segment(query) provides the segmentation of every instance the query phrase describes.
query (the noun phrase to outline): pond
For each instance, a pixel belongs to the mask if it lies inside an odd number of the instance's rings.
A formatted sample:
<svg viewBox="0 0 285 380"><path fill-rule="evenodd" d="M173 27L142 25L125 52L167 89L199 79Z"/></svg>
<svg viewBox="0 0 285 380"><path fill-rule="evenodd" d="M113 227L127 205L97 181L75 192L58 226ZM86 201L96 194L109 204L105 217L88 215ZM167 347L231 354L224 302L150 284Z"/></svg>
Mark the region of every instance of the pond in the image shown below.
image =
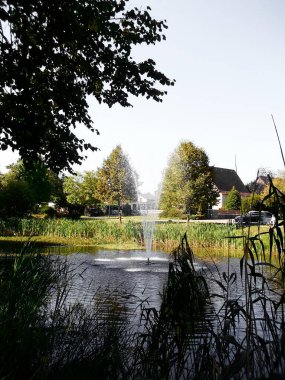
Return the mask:
<svg viewBox="0 0 285 380"><path fill-rule="evenodd" d="M66 256L59 256L67 260L73 274L73 280L68 299L71 303L78 302L89 304L99 299L105 299L106 310L112 304L124 309L132 323L139 323L142 307L160 309L163 290L167 282L168 276L169 263L172 259L171 255L160 252L152 252L150 256L143 250L130 251L116 250L103 250L90 247L77 247L74 253L70 253L70 247L61 249L61 253L69 254ZM228 289L227 297L242 304L246 303L246 295L244 289L244 281L240 274L240 259L236 258L228 259L222 256L214 261L205 261L201 259L197 259L194 264L196 270L201 270L206 278L212 294L221 295L226 295L221 283ZM209 309L211 313L218 312L223 305L224 299L217 296L212 298L213 303ZM277 282L270 281L271 297L277 299L282 291ZM274 272L266 269L264 274L269 278L274 276ZM58 254L58 247L54 249L49 248L49 253ZM262 288L262 279L257 278L257 286ZM235 274L231 278L229 288L226 284L231 274ZM258 303L255 311L259 314ZM245 328L241 325L241 330Z"/></svg>
<svg viewBox="0 0 285 380"><path fill-rule="evenodd" d="M49 257L65 269L65 260L68 265L71 281L67 298L63 297L59 314L51 312L57 301L56 296L51 298L51 303L48 307L46 326L51 327L53 323L59 332L51 351L53 365L77 358L83 352L88 356L90 350L96 352L107 342L108 356L119 346L119 351L126 353L128 365L139 373L145 371L146 376L140 378L153 378L147 375L149 362L154 357L151 369L156 370L158 366L157 359L163 351L163 360L160 364L159 371L167 367L167 376L152 377L175 379L193 378L198 364L202 368L217 368L217 373L227 372L244 353L251 352L252 377L246 377L246 371L240 366L240 378L261 378L261 373L267 376L277 368L278 372L284 374L285 370L283 347L279 345L285 334L284 309L274 309L283 292L282 283L277 281L276 273L263 266L250 267L262 276L254 276L253 272L248 276L240 273L240 259L214 256L210 261L196 257L193 265L197 272L183 271L181 278L187 277L186 286L181 286L183 298L178 298L178 304L175 292L167 293L175 296L166 300L161 314L152 311L161 308L163 291L170 277L169 270L173 260L172 256L161 252L146 253L142 250L131 251L115 250L112 251L86 247L57 247L40 250L49 253ZM206 292L196 292L195 278L201 278L200 273L206 279L211 295L211 303L205 304L203 296ZM194 308L197 299L202 300L202 306L198 311ZM263 371L264 362L267 357L276 359L273 364L269 361ZM176 289L184 282L170 282L175 285L167 289ZM109 337L115 337L116 345L110 346ZM245 287L245 278L253 283L251 287ZM153 343L157 349L157 357L152 354ZM64 285L59 276L59 289ZM262 271L268 280L263 282ZM66 358L64 353L73 353ZM212 367L214 358L217 367ZM204 378L218 378L212 375ZM191 292L194 296L188 297ZM149 319L143 317L150 315Z"/></svg>
<svg viewBox="0 0 285 380"><path fill-rule="evenodd" d="M161 252L153 252L149 261L145 251L120 251L100 250L80 247L74 253L61 257L66 260L71 270L73 279L68 302L80 302L88 305L98 298L106 299L106 307L109 306L110 300L125 309L129 317L133 322L138 320L140 316L140 309L142 305L159 309L161 302L161 295L168 276L169 255ZM62 249L60 253L65 253Z"/></svg>

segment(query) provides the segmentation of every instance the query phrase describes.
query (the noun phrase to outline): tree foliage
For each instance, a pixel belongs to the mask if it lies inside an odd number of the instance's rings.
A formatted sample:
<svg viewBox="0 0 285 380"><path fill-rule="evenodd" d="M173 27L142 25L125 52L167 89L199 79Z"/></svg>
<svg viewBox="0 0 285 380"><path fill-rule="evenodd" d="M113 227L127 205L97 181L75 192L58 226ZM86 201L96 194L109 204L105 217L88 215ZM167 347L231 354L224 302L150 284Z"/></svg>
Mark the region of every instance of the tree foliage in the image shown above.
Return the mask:
<svg viewBox="0 0 285 380"><path fill-rule="evenodd" d="M224 206L226 210L240 210L241 206L241 198L240 194L237 189L233 186L233 187L228 194L225 202L225 206Z"/></svg>
<svg viewBox="0 0 285 380"><path fill-rule="evenodd" d="M93 95L99 103L105 103L110 107L116 104L130 106L129 95L142 96L160 101L166 92L162 87L174 84L165 75L157 70L155 62L150 59L137 63L131 56L132 48L140 44L154 44L165 38L163 32L166 27L165 21L157 21L151 17L149 7L145 10L133 8L128 4L129 0L48 0L0 0L0 147L3 151L9 147L18 151L26 165L41 158L44 163L56 172L65 169L71 170L71 165L82 163L86 149L96 150L97 148L76 136L74 129L80 124L97 133L88 112L87 95Z"/></svg>
<svg viewBox="0 0 285 380"><path fill-rule="evenodd" d="M252 186L251 188L252 192L251 196L243 198L241 204L242 211L243 213L247 212L251 210L259 210L265 208L274 211L272 208L272 202L274 203L273 197L268 197L270 185L270 181L268 179L268 184L264 186L258 186L255 180L251 182ZM264 168L261 174L265 174L269 177L271 177L272 182L275 187L285 194L285 176L282 172L278 173L278 176L274 178L272 172L267 171L266 173ZM266 198L265 201L262 199Z"/></svg>
<svg viewBox="0 0 285 380"><path fill-rule="evenodd" d="M208 157L204 150L195 146L192 142L185 141L181 143L172 155L169 161L165 174L162 187L160 206L164 211L169 211L176 209L189 213L204 213L209 205L215 204L218 194L214 187L213 176Z"/></svg>
<svg viewBox="0 0 285 380"><path fill-rule="evenodd" d="M272 178L272 182L275 187L279 189L279 190L285 194L285 177L275 177L277 178ZM271 185L268 183L264 189L261 195L263 196L263 197L267 195L269 191L269 186Z"/></svg>
<svg viewBox="0 0 285 380"><path fill-rule="evenodd" d="M255 194L255 193L249 196L243 197L241 200L241 210L242 214L244 214L248 212L248 211L255 210L259 211L260 209L260 205L262 201L263 196L259 194Z"/></svg>
<svg viewBox="0 0 285 380"><path fill-rule="evenodd" d="M77 206L97 206L100 202L98 199L98 180L95 171L87 171L83 174L79 173L76 175L65 177L63 186L67 201L69 204Z"/></svg>
<svg viewBox="0 0 285 380"><path fill-rule="evenodd" d="M104 161L101 168L97 169L98 185L98 192L102 201L109 204L117 204L120 208L124 203L138 200L137 199L137 192L136 187L135 174L131 166L127 157L123 151L120 145L118 145L113 150L109 156Z"/></svg>
<svg viewBox="0 0 285 380"><path fill-rule="evenodd" d="M49 169L48 169L40 163L34 163L33 168L27 171L21 161L8 167L9 171L7 173L0 175L0 214L3 216L22 216L31 212L36 204L44 202L53 201L59 204L64 200L64 198L61 179Z"/></svg>

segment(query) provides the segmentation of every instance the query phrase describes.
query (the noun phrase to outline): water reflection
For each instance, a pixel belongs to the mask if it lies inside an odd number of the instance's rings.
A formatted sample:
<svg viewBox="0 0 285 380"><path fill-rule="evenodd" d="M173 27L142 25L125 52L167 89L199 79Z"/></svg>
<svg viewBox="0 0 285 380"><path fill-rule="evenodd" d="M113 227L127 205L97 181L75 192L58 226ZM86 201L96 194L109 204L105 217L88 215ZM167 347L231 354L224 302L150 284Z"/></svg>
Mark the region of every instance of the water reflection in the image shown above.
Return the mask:
<svg viewBox="0 0 285 380"><path fill-rule="evenodd" d="M150 307L160 308L162 292L167 280L168 266L171 256L162 252L151 252L150 264L147 262L148 254L142 250L131 251L117 250L101 250L95 247L76 247L76 253L72 247L65 247L60 250L61 253L67 253L74 252L66 257L67 262L76 276L74 276L71 299L76 302L78 301L91 302L97 291L108 288L110 292L120 292L123 299L127 306L138 307L142 300L147 301ZM236 281L232 282L231 286L227 287L228 291L227 297L230 299L239 299L241 303L245 303L244 280L240 274L240 259L236 258L227 259L227 257L220 257L219 260L211 261L205 261L200 258L195 261L195 269L203 272L209 283L211 294L220 294L223 292L221 287L217 281L223 282L226 287L225 280L225 275L229 277L232 273L236 273ZM224 300L215 296L214 301L216 312L222 307ZM274 277L274 272L266 268L261 268L267 278ZM271 282L273 292L272 296L277 298L279 296L274 293L279 287L278 283ZM58 247L53 248L49 247L49 253L58 253ZM257 286L262 286L262 279L258 278ZM126 302L127 296L130 297Z"/></svg>
<svg viewBox="0 0 285 380"><path fill-rule="evenodd" d="M105 299L106 307L109 308L108 299L114 304L114 298L122 308L123 306L131 319L138 320L140 313L139 311L142 304L159 309L161 302L161 295L164 286L167 280L168 266L170 256L164 253L158 252L153 253L149 265L147 262L147 257L144 251L117 251L99 250L94 254L86 253L74 253L64 258L66 259L72 273L72 287L67 301L72 303L77 302L82 302L87 305L99 299Z"/></svg>
<svg viewBox="0 0 285 380"><path fill-rule="evenodd" d="M83 246L81 247L57 247L39 248L40 251L56 255L63 254L68 256L61 256L70 266L73 276L72 286L67 302L82 302L86 304L90 304L99 299L105 299L107 304L107 296L114 303L116 297L118 303L127 310L129 316L133 315L135 319L139 318L142 302L146 306L160 309L162 293L168 277L168 266L171 259L170 255L160 252L151 252L150 263L147 263L148 254L143 250L130 251L118 250L103 250L93 246ZM225 295L224 291L217 281L221 281L227 288L227 299L236 300L243 306L246 302L246 297L244 281L240 274L240 258L228 258L224 256L215 256L213 260L203 260L200 253L195 265L196 270L202 270L206 277L212 294ZM283 290L277 281L269 281L270 288L265 289L266 295L277 302ZM215 314L224 306L224 298L217 296L212 298ZM236 272L236 281L227 287L223 273L228 276ZM267 278L274 278L275 272L265 267L261 270ZM259 303L255 303L255 314L263 315L263 310ZM262 278L257 278L256 286L262 289L263 283Z"/></svg>

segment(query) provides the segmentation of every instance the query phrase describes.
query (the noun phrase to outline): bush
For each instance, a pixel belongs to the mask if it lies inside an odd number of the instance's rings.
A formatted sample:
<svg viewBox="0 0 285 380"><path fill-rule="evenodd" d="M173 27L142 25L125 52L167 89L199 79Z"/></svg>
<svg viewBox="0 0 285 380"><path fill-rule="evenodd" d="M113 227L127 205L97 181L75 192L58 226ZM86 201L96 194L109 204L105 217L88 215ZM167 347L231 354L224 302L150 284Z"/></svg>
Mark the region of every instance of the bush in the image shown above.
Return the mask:
<svg viewBox="0 0 285 380"><path fill-rule="evenodd" d="M191 216L190 214L190 219L195 220L200 220L204 219L204 215L202 214L192 214Z"/></svg>
<svg viewBox="0 0 285 380"><path fill-rule="evenodd" d="M177 218L182 218L183 216L183 212L177 208L169 208L171 209L164 210L161 214L162 217Z"/></svg>
<svg viewBox="0 0 285 380"><path fill-rule="evenodd" d="M56 215L56 210L52 207L51 207L46 204L44 204L40 206L38 212L39 214L44 215L49 218L55 217Z"/></svg>

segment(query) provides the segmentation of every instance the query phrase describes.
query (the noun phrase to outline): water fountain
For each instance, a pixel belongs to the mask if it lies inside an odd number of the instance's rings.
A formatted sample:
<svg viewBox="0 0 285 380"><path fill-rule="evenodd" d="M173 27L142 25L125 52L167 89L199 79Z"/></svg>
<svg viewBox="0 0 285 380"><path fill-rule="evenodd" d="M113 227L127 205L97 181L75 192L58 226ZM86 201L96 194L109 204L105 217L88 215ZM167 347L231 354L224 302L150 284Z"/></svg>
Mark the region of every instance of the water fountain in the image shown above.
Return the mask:
<svg viewBox="0 0 285 380"><path fill-rule="evenodd" d="M142 214L143 218L142 225L143 223L143 228L144 240L147 258L147 264L151 264L150 259L152 248L153 237L154 233L155 221L158 215L157 210L145 210Z"/></svg>
<svg viewBox="0 0 285 380"><path fill-rule="evenodd" d="M152 245L154 233L155 223L158 217L159 217L159 213L158 206L161 189L159 188L155 195L155 197L154 201L151 206L145 210L141 210L143 228L144 240L146 252L147 260L147 264L151 264L150 257L151 257Z"/></svg>

